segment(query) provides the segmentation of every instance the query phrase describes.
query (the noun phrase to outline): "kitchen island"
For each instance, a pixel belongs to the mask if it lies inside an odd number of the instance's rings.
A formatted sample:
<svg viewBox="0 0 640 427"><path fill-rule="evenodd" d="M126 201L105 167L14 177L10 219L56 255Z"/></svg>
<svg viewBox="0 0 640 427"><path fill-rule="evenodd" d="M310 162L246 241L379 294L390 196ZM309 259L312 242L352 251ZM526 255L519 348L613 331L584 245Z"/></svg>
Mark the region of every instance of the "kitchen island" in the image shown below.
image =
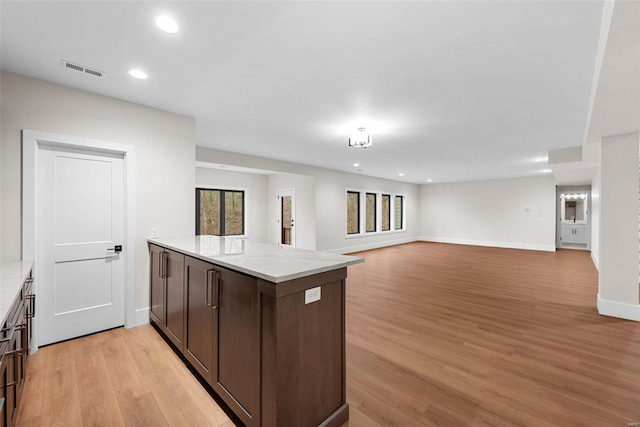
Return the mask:
<svg viewBox="0 0 640 427"><path fill-rule="evenodd" d="M156 327L246 426L341 426L349 417L346 399L345 366L345 286L348 266L362 262L361 258L258 243L243 239L208 236L149 240L150 264L150 319Z"/></svg>

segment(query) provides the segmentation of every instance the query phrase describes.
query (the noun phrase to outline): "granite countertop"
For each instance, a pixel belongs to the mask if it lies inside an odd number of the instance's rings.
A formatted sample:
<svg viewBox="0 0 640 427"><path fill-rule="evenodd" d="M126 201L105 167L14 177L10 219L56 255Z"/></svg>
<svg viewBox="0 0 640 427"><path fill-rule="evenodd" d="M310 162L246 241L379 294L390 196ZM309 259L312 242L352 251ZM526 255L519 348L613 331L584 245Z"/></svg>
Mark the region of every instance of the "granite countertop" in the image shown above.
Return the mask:
<svg viewBox="0 0 640 427"><path fill-rule="evenodd" d="M338 269L352 265L364 262L362 258L308 250L255 242L246 239L238 238L211 236L192 236L194 237L149 239L148 242L170 249L237 271L272 282L277 283Z"/></svg>
<svg viewBox="0 0 640 427"><path fill-rule="evenodd" d="M29 275L33 265L33 261L29 260L19 260L17 261L6 261L0 262L0 321L4 322L12 305L19 295L21 291L23 283Z"/></svg>

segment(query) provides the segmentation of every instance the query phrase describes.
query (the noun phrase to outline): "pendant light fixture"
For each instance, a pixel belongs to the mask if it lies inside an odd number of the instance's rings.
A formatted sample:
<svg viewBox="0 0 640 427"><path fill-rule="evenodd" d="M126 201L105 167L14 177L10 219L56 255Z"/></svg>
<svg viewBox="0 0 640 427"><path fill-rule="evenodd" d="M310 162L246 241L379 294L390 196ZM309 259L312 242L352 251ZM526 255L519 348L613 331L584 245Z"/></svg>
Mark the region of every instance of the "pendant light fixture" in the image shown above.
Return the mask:
<svg viewBox="0 0 640 427"><path fill-rule="evenodd" d="M353 134L349 139L349 146L352 147L366 148L371 146L373 141L372 135L366 133L364 127L360 127L357 133Z"/></svg>

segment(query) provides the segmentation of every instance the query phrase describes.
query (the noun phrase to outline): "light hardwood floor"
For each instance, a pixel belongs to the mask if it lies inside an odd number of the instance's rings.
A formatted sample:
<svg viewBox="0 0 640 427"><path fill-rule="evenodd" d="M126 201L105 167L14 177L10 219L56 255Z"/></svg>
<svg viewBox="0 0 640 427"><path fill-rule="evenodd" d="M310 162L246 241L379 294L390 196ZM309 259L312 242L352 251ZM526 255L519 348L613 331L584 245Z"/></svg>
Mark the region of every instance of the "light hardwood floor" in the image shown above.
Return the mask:
<svg viewBox="0 0 640 427"><path fill-rule="evenodd" d="M347 395L351 419L345 426L515 426L626 426L640 419L640 323L599 316L596 311L597 273L587 252L566 250L551 253L428 243L414 243L359 253L367 262L349 268L347 287ZM17 425L21 426L69 425L232 426L231 422L150 325L127 330L119 329L43 348L32 357Z"/></svg>

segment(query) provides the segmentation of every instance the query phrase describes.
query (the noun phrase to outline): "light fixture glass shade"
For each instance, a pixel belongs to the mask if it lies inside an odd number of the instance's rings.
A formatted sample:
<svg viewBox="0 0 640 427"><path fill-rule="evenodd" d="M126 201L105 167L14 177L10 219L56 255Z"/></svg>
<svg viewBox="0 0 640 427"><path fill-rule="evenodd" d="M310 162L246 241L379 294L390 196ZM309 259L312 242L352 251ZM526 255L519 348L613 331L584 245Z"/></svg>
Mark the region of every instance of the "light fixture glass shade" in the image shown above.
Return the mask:
<svg viewBox="0 0 640 427"><path fill-rule="evenodd" d="M373 141L372 135L366 133L364 127L359 128L357 133L353 134L349 139L349 146L356 147L365 148L371 146Z"/></svg>

